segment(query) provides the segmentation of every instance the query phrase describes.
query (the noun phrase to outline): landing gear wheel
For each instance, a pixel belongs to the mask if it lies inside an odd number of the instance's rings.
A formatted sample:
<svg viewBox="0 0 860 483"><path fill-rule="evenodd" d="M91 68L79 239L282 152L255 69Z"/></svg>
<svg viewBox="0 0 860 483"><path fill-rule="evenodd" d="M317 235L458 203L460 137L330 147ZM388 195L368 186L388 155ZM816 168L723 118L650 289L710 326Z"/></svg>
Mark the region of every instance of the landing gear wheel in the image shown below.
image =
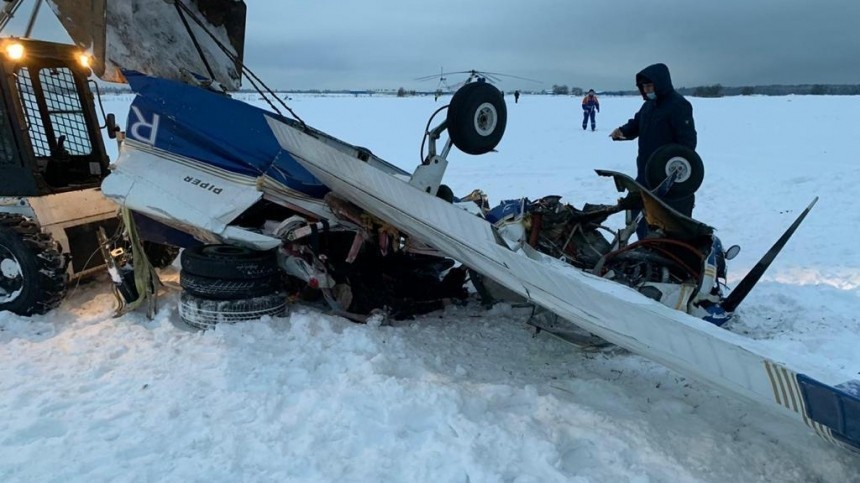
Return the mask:
<svg viewBox="0 0 860 483"><path fill-rule="evenodd" d="M452 142L458 149L468 154L479 155L492 151L502 139L506 125L506 106L502 95L499 90L490 84L479 81L464 85L454 95L449 105L447 115L447 129Z"/></svg>
<svg viewBox="0 0 860 483"><path fill-rule="evenodd" d="M0 310L6 310L25 316L46 313L59 305L65 295L67 278L65 271L66 264L58 245L49 234L41 233L37 224L20 215L0 214Z"/></svg>
<svg viewBox="0 0 860 483"><path fill-rule="evenodd" d="M243 247L223 244L214 244L189 248L182 251L181 258L182 271L188 274L217 279L234 280L254 279L272 276L280 271L275 250L259 251Z"/></svg>
<svg viewBox="0 0 860 483"><path fill-rule="evenodd" d="M650 188L654 189L668 177L674 170L678 170L678 176L665 197L680 198L694 194L701 185L704 177L704 167L701 157L693 150L678 144L669 144L659 148L651 155L646 164L646 179Z"/></svg>
<svg viewBox="0 0 860 483"><path fill-rule="evenodd" d="M151 265L156 268L165 268L171 265L179 254L180 248L148 241L144 241L142 245L144 251Z"/></svg>

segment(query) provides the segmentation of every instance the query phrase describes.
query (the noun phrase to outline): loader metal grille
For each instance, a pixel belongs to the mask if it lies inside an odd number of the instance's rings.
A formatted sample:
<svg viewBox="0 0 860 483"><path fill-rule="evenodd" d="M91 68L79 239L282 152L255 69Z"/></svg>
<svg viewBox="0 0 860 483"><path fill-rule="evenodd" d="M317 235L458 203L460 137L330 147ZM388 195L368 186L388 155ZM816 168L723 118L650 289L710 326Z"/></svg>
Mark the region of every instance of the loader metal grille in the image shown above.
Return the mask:
<svg viewBox="0 0 860 483"><path fill-rule="evenodd" d="M36 157L45 157L58 156L64 154L59 148L61 136L64 137L63 148L70 156L85 156L93 153L85 116L72 72L67 68L43 68L36 70L37 78L32 77L32 71L25 67L18 71L17 82L23 108L26 118L31 142ZM40 105L37 90L41 91L45 105ZM52 153L52 146L57 151Z"/></svg>
<svg viewBox="0 0 860 483"><path fill-rule="evenodd" d="M34 151L35 157L46 157L50 156L50 149L47 142L47 136L39 109L37 97L34 92L34 88L29 69L25 67L18 71L17 81L19 93L23 109L26 119L29 135Z"/></svg>
<svg viewBox="0 0 860 483"><path fill-rule="evenodd" d="M16 152L16 148L12 128L4 105L0 101L0 167L5 167L20 166L20 160Z"/></svg>

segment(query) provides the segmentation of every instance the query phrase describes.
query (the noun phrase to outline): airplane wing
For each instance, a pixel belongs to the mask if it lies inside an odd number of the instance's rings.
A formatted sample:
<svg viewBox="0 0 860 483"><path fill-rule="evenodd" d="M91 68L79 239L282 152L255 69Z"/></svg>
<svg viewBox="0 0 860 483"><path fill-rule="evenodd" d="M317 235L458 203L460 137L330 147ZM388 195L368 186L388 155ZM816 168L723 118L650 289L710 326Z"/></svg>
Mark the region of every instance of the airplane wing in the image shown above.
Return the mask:
<svg viewBox="0 0 860 483"><path fill-rule="evenodd" d="M860 383L809 366L804 371L791 367L791 355L765 347L752 340L658 303L625 286L586 273L560 261L524 247L516 252L500 241L489 222L412 186L359 160L332 149L316 138L270 117L269 124L282 147L337 194L527 299L585 330L622 347L665 365L683 374L803 423L824 439L839 446L860 452Z"/></svg>

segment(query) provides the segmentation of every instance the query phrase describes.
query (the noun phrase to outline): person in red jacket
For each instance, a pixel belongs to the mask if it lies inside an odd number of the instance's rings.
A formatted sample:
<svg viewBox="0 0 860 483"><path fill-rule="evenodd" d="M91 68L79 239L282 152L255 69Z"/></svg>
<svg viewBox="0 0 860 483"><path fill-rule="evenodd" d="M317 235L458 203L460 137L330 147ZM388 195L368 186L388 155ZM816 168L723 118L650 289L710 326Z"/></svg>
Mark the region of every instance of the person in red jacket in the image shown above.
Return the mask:
<svg viewBox="0 0 860 483"><path fill-rule="evenodd" d="M590 89L582 100L583 116L582 129L586 130L589 118L592 132L596 130L595 112L599 112L600 108L599 101L593 89Z"/></svg>

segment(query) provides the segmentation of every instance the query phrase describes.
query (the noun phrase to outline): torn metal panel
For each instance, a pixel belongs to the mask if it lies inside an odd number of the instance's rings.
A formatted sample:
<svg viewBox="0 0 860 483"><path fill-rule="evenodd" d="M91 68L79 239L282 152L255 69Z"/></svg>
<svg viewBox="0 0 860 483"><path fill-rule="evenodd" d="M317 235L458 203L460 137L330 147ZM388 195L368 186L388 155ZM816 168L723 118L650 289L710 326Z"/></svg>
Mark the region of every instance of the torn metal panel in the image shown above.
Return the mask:
<svg viewBox="0 0 860 483"><path fill-rule="evenodd" d="M157 0L134 0L118 1L96 0L47 0L50 6L76 44L92 52L94 57L93 72L101 79L111 82L125 82L121 69L137 71L161 78L181 79L191 73L214 79L228 89L235 90L241 86L241 62L243 57L246 9L242 0L181 0L216 38L216 43L192 18L187 18L188 30L173 1ZM233 58L221 51L218 42L227 47ZM206 60L201 58L198 45Z"/></svg>

